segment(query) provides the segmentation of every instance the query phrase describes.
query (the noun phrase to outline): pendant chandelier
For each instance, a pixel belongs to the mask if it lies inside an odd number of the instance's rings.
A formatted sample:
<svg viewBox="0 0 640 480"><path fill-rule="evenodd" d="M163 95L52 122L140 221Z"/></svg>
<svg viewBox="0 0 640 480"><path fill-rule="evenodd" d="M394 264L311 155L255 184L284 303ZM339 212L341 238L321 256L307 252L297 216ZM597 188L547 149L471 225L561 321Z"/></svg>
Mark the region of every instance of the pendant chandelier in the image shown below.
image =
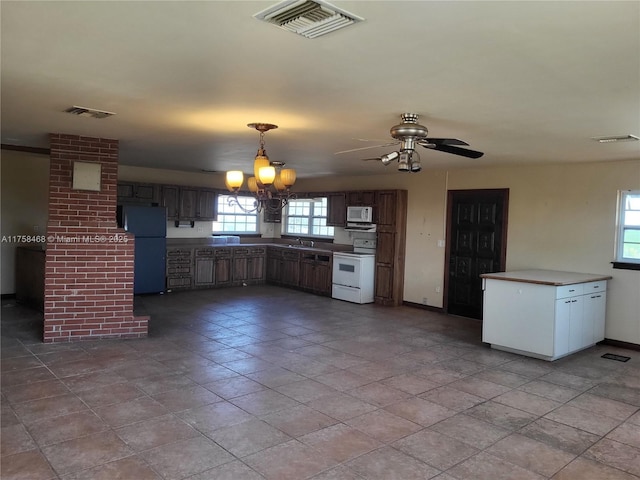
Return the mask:
<svg viewBox="0 0 640 480"><path fill-rule="evenodd" d="M259 148L255 157L253 167L254 176L247 178L247 187L255 199L253 208L247 209L238 200L238 194L244 182L244 173L238 170L227 171L225 182L227 188L233 195L229 200L229 204L236 206L246 212L250 212L266 210L271 212L275 212L284 208L290 199L296 198L290 191L290 187L296 182L296 173L294 169L284 169L285 163L270 160L264 147L264 133L272 129L277 129L277 125L265 123L251 123L246 126L260 131L260 139Z"/></svg>

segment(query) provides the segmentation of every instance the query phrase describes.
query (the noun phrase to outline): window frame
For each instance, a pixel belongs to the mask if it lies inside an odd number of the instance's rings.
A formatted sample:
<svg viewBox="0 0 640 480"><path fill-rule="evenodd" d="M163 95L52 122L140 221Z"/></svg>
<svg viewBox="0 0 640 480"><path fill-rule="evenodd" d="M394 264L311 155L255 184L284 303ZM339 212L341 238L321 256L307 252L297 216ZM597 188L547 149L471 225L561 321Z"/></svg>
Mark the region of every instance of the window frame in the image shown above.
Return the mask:
<svg viewBox="0 0 640 480"><path fill-rule="evenodd" d="M318 196L320 197L306 198L299 198L290 200L283 213L282 230L282 235L285 236L311 238L316 238L320 240L333 240L335 236L335 227L326 224L327 220L328 197L324 196ZM307 218L307 226L309 233L293 233L289 232L289 218ZM290 205L295 202L310 202L310 212L308 216L298 215L290 215ZM314 205L319 202L323 202L322 206L325 211L325 215L316 215L314 211ZM313 228L317 227L329 229L332 233L329 235L323 235L319 233L314 233ZM324 225L314 225L314 219L324 219Z"/></svg>
<svg viewBox="0 0 640 480"><path fill-rule="evenodd" d="M625 190L619 192L618 205L616 220L616 236L615 259L612 263L615 268L629 269L636 270L640 270L640 258L625 257L624 254L625 240L625 233L629 231L636 231L640 233L640 225L630 225L627 221L627 212L637 210L628 210L626 207L628 196L637 197L637 202L640 202L640 190Z"/></svg>
<svg viewBox="0 0 640 480"><path fill-rule="evenodd" d="M254 236L260 234L260 217L258 211L246 212L236 205L229 205L228 200L235 197L234 195L220 193L217 197L218 206L217 215L217 220L212 223L212 233L216 235L223 235L227 234L238 235L250 235ZM223 224L221 217L227 215L240 216L248 218L253 217L255 218L255 231L237 230L216 230L216 224ZM237 198L241 203L245 202L245 208L253 208L255 197L249 194L245 195L238 194ZM233 209L233 211L224 212L228 209ZM233 223L236 224L235 220Z"/></svg>

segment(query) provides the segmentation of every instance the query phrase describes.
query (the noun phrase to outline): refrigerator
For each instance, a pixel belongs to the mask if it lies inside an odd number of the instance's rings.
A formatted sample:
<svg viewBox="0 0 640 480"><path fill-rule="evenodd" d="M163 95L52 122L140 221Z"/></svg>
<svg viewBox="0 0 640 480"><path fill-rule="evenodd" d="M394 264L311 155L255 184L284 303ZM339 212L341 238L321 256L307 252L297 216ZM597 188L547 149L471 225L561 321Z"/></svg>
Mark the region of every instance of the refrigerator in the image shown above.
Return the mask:
<svg viewBox="0 0 640 480"><path fill-rule="evenodd" d="M118 207L118 225L135 236L134 287L134 294L143 294L165 292L166 237L167 215L165 207L161 207L125 205Z"/></svg>

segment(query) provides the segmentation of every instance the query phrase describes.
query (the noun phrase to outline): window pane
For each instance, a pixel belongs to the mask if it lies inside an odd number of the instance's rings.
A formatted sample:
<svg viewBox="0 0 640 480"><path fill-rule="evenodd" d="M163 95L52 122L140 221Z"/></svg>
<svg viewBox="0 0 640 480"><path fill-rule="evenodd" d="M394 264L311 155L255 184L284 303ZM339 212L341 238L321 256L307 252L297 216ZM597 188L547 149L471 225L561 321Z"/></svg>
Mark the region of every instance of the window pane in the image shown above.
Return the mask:
<svg viewBox="0 0 640 480"><path fill-rule="evenodd" d="M213 232L218 233L258 233L258 225L257 212L248 213L244 211L235 202L235 197L227 195L218 195L218 221L213 222ZM237 199L239 204L245 209L250 210L255 207L255 199L250 196L238 196ZM233 200L229 204L229 199Z"/></svg>
<svg viewBox="0 0 640 480"><path fill-rule="evenodd" d="M304 235L333 237L334 233L333 227L326 227L327 203L327 197L315 199L295 200L290 201L287 208L285 216L285 226L284 233L289 234L299 234Z"/></svg>
<svg viewBox="0 0 640 480"><path fill-rule="evenodd" d="M628 191L621 194L620 212L620 216L618 220L619 227L617 252L616 259L621 262L627 262L640 263L640 191Z"/></svg>

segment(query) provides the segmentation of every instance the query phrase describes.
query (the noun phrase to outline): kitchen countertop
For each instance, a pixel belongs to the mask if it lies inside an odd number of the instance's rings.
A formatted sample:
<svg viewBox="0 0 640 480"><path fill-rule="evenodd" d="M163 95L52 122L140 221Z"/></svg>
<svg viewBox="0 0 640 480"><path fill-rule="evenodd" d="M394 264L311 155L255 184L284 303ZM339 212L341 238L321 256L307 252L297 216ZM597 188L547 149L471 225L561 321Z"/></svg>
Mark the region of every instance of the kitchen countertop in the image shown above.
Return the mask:
<svg viewBox="0 0 640 480"><path fill-rule="evenodd" d="M487 279L492 279L508 281L528 283L556 286L568 285L596 281L607 280L612 278L612 276L599 274L582 273L546 270L521 270L519 271L502 272L481 274L480 277Z"/></svg>
<svg viewBox="0 0 640 480"><path fill-rule="evenodd" d="M351 252L350 245L348 250L343 250L314 247L298 245L293 245L281 243L268 243L264 242L258 243L221 244L200 243L167 243L167 249L196 248L226 248L230 247L235 248L266 247L275 247L297 251L308 251L316 253L323 253L332 254L336 251L344 251Z"/></svg>

